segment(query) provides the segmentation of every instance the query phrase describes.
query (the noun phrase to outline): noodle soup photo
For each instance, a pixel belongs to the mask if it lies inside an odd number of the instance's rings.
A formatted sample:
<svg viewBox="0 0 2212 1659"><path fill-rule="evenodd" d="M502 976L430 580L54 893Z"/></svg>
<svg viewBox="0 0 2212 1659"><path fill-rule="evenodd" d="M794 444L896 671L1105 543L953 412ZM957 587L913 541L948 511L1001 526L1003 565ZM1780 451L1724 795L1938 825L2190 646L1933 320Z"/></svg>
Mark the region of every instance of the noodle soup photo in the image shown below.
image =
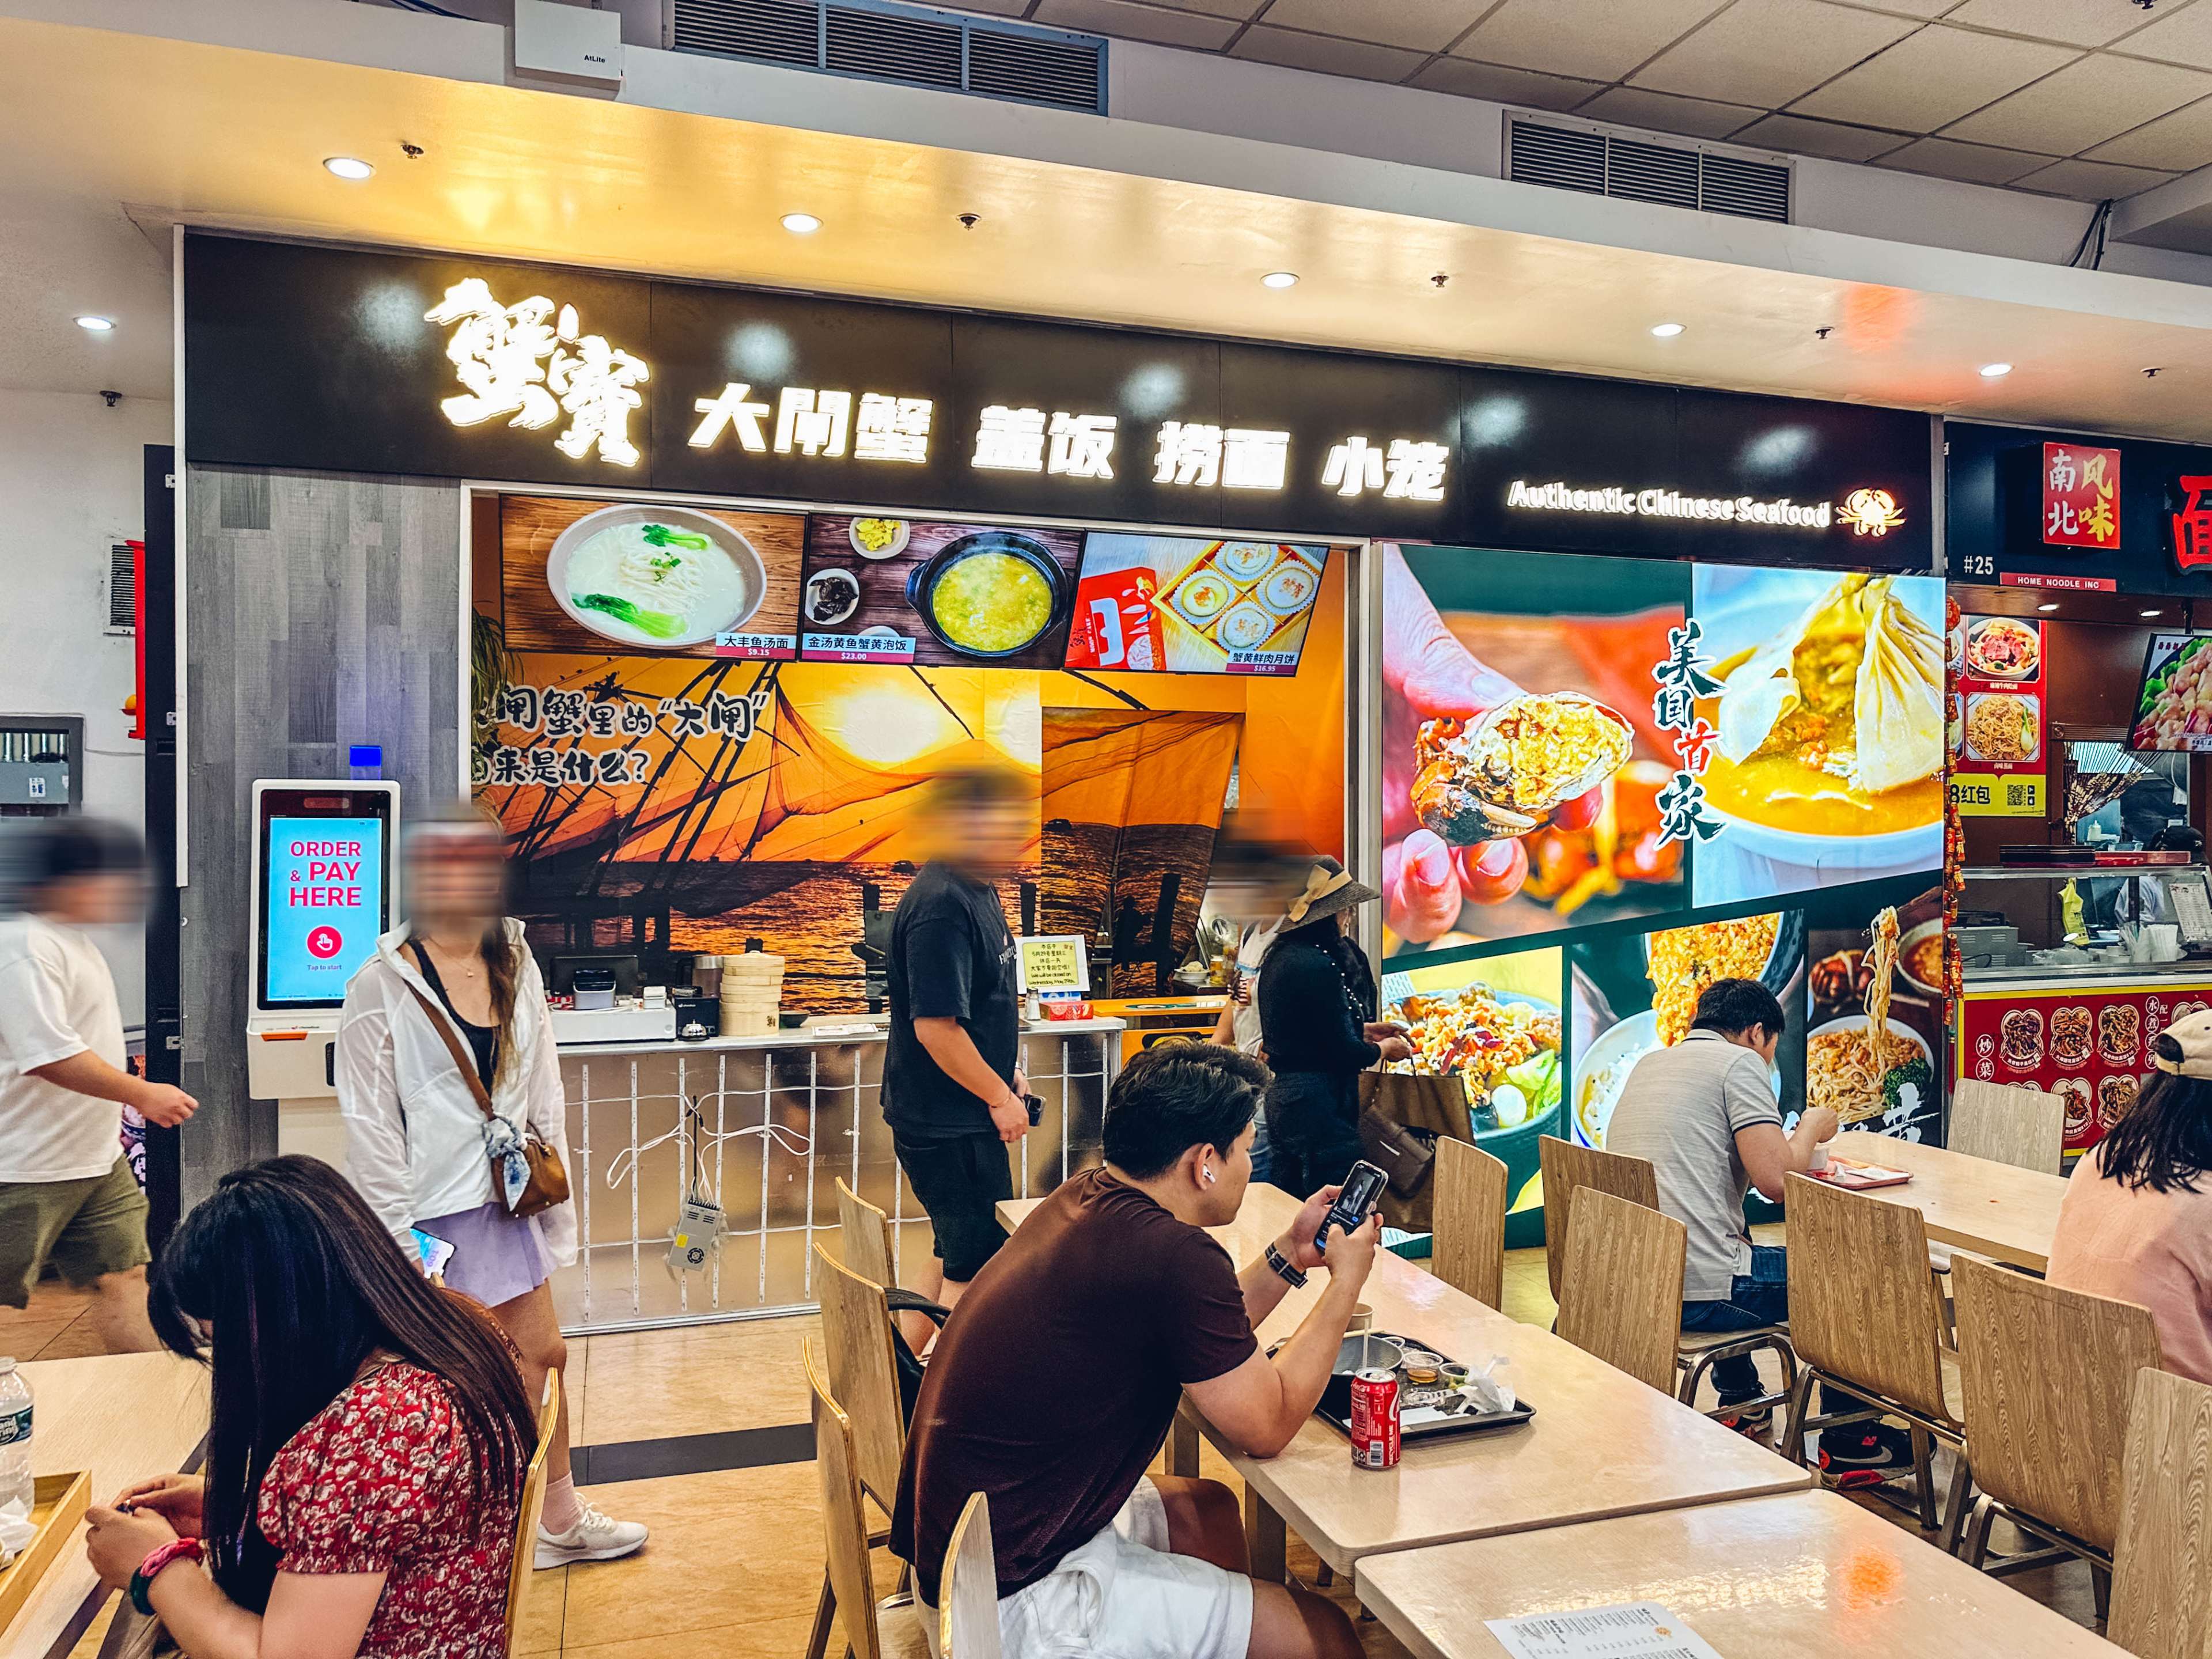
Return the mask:
<svg viewBox="0 0 2212 1659"><path fill-rule="evenodd" d="M1704 781L1708 810L1722 828L1697 850L1692 899L1699 907L1843 880L1862 880L1940 866L1946 706L1943 687L1942 589L1936 579L1697 566L1691 611L1703 628L1702 647L1718 690L1698 706L1718 735ZM1974 738L1972 709L1965 720L1969 746Z"/></svg>
<svg viewBox="0 0 2212 1659"><path fill-rule="evenodd" d="M1938 984L1920 977L1924 972L1941 981L1941 891L1933 888L1898 904L1851 913L1867 919L1850 926L1814 926L1808 934L1808 1030L1806 1052L1805 1103L1835 1109L1844 1127L1933 1142L1940 1131L1944 1003Z"/></svg>
<svg viewBox="0 0 2212 1659"><path fill-rule="evenodd" d="M627 646L670 648L697 644L743 629L764 597L767 574L761 557L742 534L707 514L673 507L614 507L580 520L556 540L546 565L546 581L556 599L572 618L594 633Z"/></svg>

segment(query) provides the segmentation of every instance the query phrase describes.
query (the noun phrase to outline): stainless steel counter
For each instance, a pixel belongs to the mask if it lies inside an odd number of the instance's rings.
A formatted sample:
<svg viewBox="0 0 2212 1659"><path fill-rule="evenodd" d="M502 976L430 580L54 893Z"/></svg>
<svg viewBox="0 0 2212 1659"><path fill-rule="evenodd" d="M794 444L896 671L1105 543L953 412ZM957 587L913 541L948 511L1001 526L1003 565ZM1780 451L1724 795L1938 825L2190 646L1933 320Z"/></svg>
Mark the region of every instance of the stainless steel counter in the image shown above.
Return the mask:
<svg viewBox="0 0 2212 1659"><path fill-rule="evenodd" d="M812 1244L837 1252L837 1178L890 1215L900 1267L932 1249L930 1225L897 1168L879 1103L884 1035L879 1027L866 1032L798 1030L688 1043L670 1041L563 1045L560 1054L572 1135L570 1169L584 1249L553 1283L562 1328L575 1334L811 1311L814 1303ZM1017 1196L1041 1195L1098 1158L1105 1097L1120 1066L1121 1020L1027 1024L1022 1040L1024 1068L1045 1113L1014 1156ZM723 1207L725 1233L717 1255L701 1271L672 1277L665 1264L688 1172Z"/></svg>
<svg viewBox="0 0 2212 1659"><path fill-rule="evenodd" d="M1969 996L1982 991L2049 989L2161 981L2191 981L2212 986L2212 958L2198 957L2164 963L2098 963L2077 964L2032 964L2012 967L1972 968L1965 971L1962 988Z"/></svg>

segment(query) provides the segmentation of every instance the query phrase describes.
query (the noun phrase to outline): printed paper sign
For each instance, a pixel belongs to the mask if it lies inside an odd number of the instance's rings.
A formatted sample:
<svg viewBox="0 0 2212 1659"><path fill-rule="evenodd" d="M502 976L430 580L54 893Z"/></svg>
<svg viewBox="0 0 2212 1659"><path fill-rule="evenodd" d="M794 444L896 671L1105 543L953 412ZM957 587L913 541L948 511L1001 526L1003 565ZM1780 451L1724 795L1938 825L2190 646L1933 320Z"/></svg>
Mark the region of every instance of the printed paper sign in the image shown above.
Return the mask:
<svg viewBox="0 0 2212 1659"><path fill-rule="evenodd" d="M1666 1607L1648 1602L1486 1621L1486 1626L1514 1659L1721 1659L1717 1652Z"/></svg>
<svg viewBox="0 0 2212 1659"><path fill-rule="evenodd" d="M1087 939L1079 935L1024 937L1018 939L1018 980L1022 992L1082 991L1089 988Z"/></svg>

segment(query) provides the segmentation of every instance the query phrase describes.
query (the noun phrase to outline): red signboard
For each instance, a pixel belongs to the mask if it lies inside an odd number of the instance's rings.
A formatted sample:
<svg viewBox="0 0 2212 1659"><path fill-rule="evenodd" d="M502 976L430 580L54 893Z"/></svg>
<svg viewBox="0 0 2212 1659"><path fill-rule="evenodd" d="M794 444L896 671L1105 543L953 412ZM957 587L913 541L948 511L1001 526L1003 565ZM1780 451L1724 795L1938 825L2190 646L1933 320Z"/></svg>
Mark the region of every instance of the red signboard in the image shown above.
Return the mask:
<svg viewBox="0 0 2212 1659"><path fill-rule="evenodd" d="M2119 545L2118 495L2120 455L2118 449L2087 448L2068 444L2046 443L2043 446L2042 539L2044 544L2096 550L2115 549Z"/></svg>
<svg viewBox="0 0 2212 1659"><path fill-rule="evenodd" d="M2149 1040L2176 1019L2205 1009L2207 988L2186 982L1971 992L1960 1002L1959 1065L1962 1077L2034 1087L2066 1099L2065 1148L2075 1152L2094 1144L2131 1108L2153 1070L2148 1050Z"/></svg>
<svg viewBox="0 0 2212 1659"><path fill-rule="evenodd" d="M2171 515L2173 554L2177 568L2185 570L2212 562L2212 476L2185 475L2177 479L2185 498L2182 510Z"/></svg>

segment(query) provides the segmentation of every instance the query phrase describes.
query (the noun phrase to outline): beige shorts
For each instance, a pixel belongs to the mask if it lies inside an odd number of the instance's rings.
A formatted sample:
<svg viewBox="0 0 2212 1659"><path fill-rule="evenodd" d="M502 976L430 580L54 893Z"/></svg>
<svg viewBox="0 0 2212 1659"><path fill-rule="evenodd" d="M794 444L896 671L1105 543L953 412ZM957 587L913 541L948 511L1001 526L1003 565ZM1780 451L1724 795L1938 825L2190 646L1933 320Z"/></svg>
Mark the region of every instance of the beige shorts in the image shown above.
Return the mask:
<svg viewBox="0 0 2212 1659"><path fill-rule="evenodd" d="M1002 1651L1028 1659L1247 1659L1253 1616L1253 1580L1170 1549L1165 1510L1158 1489L1146 1478L1108 1527L1062 1559L1051 1574L999 1601ZM939 1659L937 1613L917 1599L915 1604L932 1659Z"/></svg>
<svg viewBox="0 0 2212 1659"><path fill-rule="evenodd" d="M75 1180L46 1182L0 1183L0 1305L23 1308L50 1261L70 1285L82 1288L102 1276L142 1266L150 1260L147 1239L148 1201L121 1153L106 1175Z"/></svg>

